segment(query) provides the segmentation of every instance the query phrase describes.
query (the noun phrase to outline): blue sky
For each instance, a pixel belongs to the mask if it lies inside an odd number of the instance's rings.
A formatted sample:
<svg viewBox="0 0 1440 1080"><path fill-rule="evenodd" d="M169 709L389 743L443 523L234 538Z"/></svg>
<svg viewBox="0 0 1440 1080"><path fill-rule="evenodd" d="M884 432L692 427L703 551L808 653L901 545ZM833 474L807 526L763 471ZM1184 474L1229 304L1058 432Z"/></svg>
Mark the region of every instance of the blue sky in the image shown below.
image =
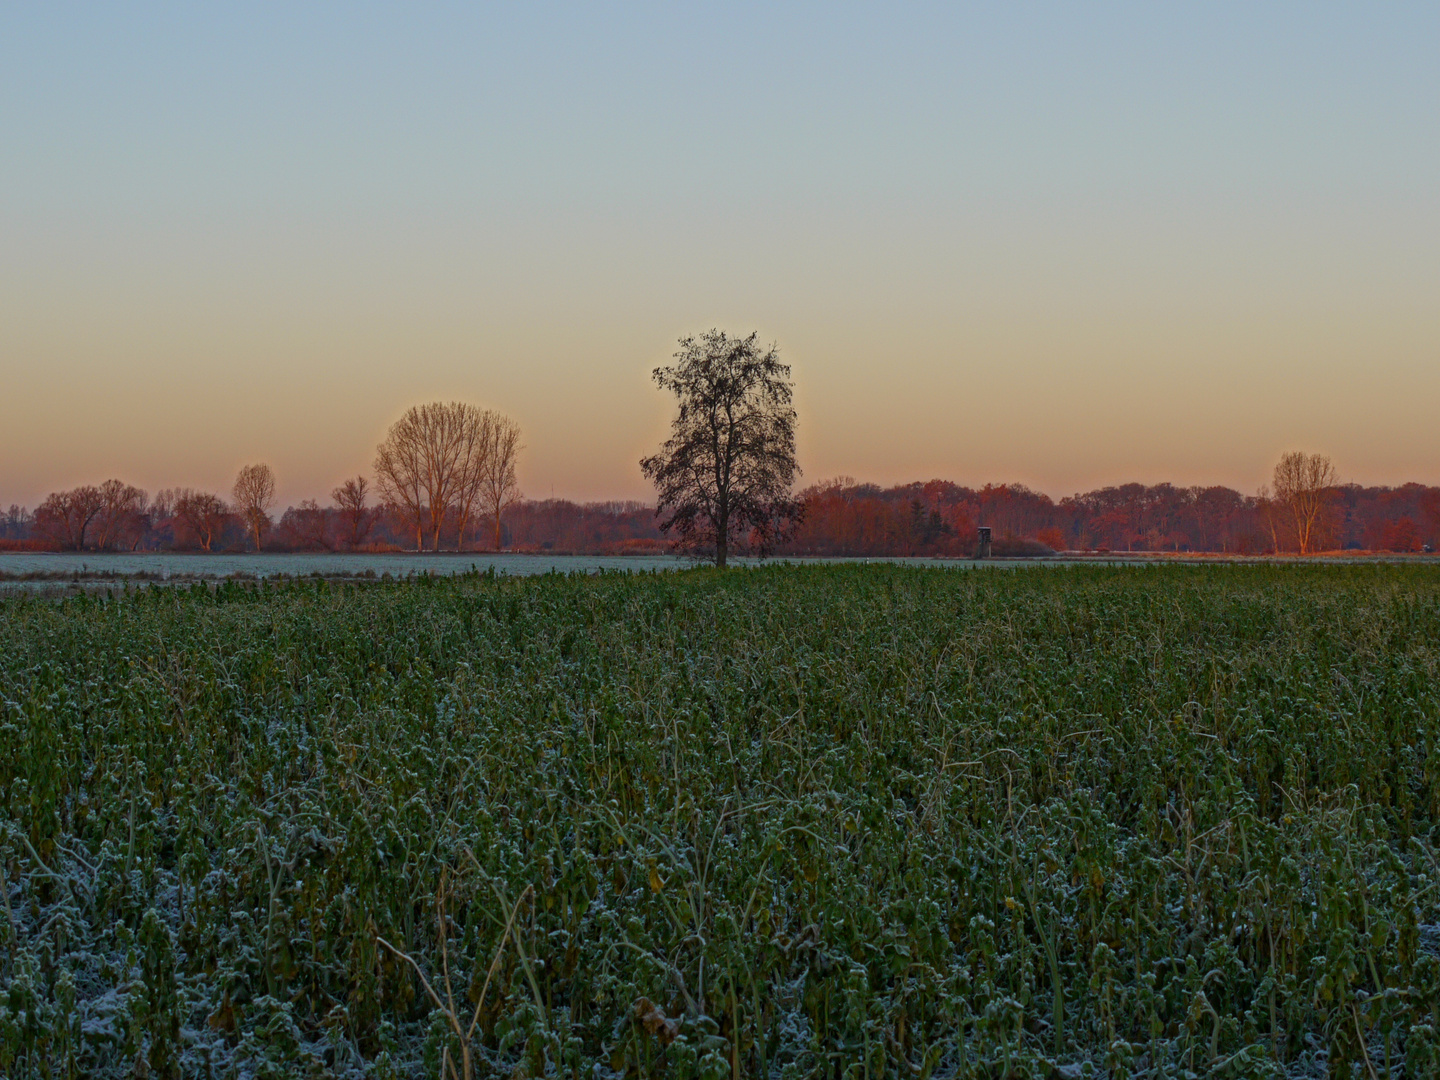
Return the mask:
<svg viewBox="0 0 1440 1080"><path fill-rule="evenodd" d="M1440 446L1431 431L1440 388L1440 10L1432 5L252 5L45 5L0 8L0 377L0 501L32 502L54 486L118 475L150 487L197 483L223 490L244 461L269 460L289 500L318 494L368 465L384 428L408 403L458 396L514 414L527 432L522 480L529 495L644 496L636 462L663 434L668 405L647 381L679 335L717 325L774 339L795 366L806 478L1021 480L1056 494L1127 478L1258 485L1284 448L1329 451L1347 480L1440 482Z"/></svg>

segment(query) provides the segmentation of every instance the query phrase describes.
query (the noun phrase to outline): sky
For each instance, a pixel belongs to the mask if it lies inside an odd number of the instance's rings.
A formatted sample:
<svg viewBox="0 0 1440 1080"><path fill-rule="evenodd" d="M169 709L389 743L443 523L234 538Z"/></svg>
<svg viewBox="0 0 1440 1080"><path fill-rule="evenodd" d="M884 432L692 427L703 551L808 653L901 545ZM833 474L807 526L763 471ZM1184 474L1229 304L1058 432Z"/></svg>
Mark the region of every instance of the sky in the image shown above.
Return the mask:
<svg viewBox="0 0 1440 1080"><path fill-rule="evenodd" d="M648 498L637 461L664 438L673 406L649 378L686 333L756 331L794 367L802 480L1021 482L1056 496L1123 481L1227 484L1252 493L1286 449L1327 452L1347 482L1440 482L1440 6L1429 4L410 4L54 4L0 5L0 503L36 504L49 490L116 476L149 489L190 485L226 493L239 466L261 460L275 468L282 507L371 469L376 443L410 404L462 399L512 415L525 433L519 480L528 498Z"/></svg>

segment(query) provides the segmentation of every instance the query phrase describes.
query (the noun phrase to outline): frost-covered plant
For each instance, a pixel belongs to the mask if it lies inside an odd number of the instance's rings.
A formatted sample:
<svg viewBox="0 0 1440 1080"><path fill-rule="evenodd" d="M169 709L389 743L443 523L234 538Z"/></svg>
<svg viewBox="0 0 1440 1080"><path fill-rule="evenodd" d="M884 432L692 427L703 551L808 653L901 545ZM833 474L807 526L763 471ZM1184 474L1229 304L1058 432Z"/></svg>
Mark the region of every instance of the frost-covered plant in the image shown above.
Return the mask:
<svg viewBox="0 0 1440 1080"><path fill-rule="evenodd" d="M0 600L0 1076L1027 1076L1103 1074L1114 1076L1433 1075L1440 1004L1440 574L1426 567L1053 568L1026 573L836 566L627 576L155 588L112 599Z"/></svg>

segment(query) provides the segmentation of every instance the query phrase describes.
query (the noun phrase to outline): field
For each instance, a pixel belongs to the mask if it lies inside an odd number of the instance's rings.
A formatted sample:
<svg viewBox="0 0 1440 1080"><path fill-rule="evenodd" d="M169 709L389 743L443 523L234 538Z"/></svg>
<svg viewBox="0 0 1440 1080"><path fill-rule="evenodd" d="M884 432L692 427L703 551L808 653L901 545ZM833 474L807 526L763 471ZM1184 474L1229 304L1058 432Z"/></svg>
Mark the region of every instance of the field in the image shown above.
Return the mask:
<svg viewBox="0 0 1440 1080"><path fill-rule="evenodd" d="M0 601L0 936L0 1076L1082 1077L1437 1076L1440 1061L1440 570L1419 566L1062 567L985 573L851 565L511 579L483 574L405 582L193 585L56 601L14 595Z"/></svg>

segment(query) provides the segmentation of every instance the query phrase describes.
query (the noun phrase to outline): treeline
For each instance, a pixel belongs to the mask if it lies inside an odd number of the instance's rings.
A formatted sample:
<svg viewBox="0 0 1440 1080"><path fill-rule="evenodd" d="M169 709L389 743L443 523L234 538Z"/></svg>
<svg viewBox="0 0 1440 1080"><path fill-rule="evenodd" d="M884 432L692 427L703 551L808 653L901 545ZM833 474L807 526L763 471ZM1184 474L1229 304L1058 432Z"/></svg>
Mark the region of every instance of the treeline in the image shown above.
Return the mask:
<svg viewBox="0 0 1440 1080"><path fill-rule="evenodd" d="M667 549L651 506L638 502L515 501L504 505L497 542L494 513L472 513L462 522L462 507L454 504L432 518L427 505L372 504L370 482L359 476L335 488L328 506L308 500L275 515L243 509L213 493L169 488L153 496L118 480L53 494L32 512L14 505L0 517L0 548L41 550L150 551L253 551L256 523L263 548L276 551L396 551L417 549L416 520L425 517L424 547L435 549L435 521L441 549L592 554L654 553ZM796 536L777 553L794 555L917 556L971 556L980 524L993 529L995 555L1030 555L1056 551L1268 553L1299 550L1295 515L1283 499L1265 493L1251 497L1225 487L1126 484L1056 500L1016 483L971 488L944 481L882 487L841 477L803 490L804 517ZM1330 486L1320 497L1310 549L1415 552L1440 547L1440 488L1411 483L1398 487Z"/></svg>
<svg viewBox="0 0 1440 1080"><path fill-rule="evenodd" d="M370 481L361 475L334 488L329 506L308 499L274 516L255 503L188 488L160 490L152 499L145 491L118 480L53 493L32 511L14 504L0 516L0 550L127 552L147 551L246 552L259 548L279 552L393 552L418 549L454 551L502 550L586 554L655 553L666 549L651 506L633 501L578 503L566 500L520 501L503 504L497 537L495 516L455 503L432 516L426 503L419 504L427 529L417 537L415 507L386 501L372 505Z"/></svg>
<svg viewBox="0 0 1440 1080"><path fill-rule="evenodd" d="M33 511L13 504L0 518L0 550L127 552L147 551L254 552L256 515L213 493L186 489L165 489L151 498L142 490L116 481L52 494ZM308 499L276 515L264 514L259 521L261 549L279 552L393 552L418 549L414 514L407 506L368 503L369 481L360 476L336 488L329 506ZM508 550L595 553L664 550L652 508L639 503L579 504L563 500L514 503L505 508L498 547ZM474 515L462 526L459 509L451 507L437 517L442 541L436 546L427 528L422 547L428 550L496 550L493 516ZM103 492L117 485L126 495L121 500L108 499Z"/></svg>
<svg viewBox="0 0 1440 1080"><path fill-rule="evenodd" d="M186 488L164 489L151 497L143 490L115 479L100 485L87 485L51 494L33 511L13 504L0 518L0 547L11 550L128 551L174 550L208 552L253 550L256 545L251 538L258 523L262 546L279 550L322 548L332 550L367 550L384 515L379 508L365 505L362 497L358 517L342 505L321 508L312 500L286 510L277 523L267 512L224 499L216 493ZM348 481L334 492L337 496L358 481ZM368 480L358 479L362 492L368 489Z"/></svg>
<svg viewBox="0 0 1440 1080"><path fill-rule="evenodd" d="M370 504L371 481L360 475L334 488L327 508L310 499L272 519L276 482L271 468L264 464L245 465L236 477L229 502L216 493L189 489L165 489L151 499L144 490L115 479L50 494L32 513L14 504L0 522L0 548L79 551L196 550L206 552L258 550L400 550L409 546L439 551L447 540L459 551L476 542L478 529L489 519L494 549L505 545L503 516L520 498L515 476L521 429L499 412L460 402L436 402L412 407L392 425L377 450L374 466L380 505Z"/></svg>
<svg viewBox="0 0 1440 1080"><path fill-rule="evenodd" d="M1357 550L1416 552L1440 546L1440 488L1411 483L1398 487L1326 486L1315 495L1314 521L1298 520L1292 493L1246 495L1229 488L1131 484L1103 488L1057 500L1019 484L987 485L977 490L941 480L883 488L841 477L804 491L805 516L788 553L824 555L913 555L964 556L973 552L979 525L993 529L995 555L1024 555L1053 551L1274 553L1300 551L1303 528L1312 529L1304 544L1308 550Z"/></svg>

